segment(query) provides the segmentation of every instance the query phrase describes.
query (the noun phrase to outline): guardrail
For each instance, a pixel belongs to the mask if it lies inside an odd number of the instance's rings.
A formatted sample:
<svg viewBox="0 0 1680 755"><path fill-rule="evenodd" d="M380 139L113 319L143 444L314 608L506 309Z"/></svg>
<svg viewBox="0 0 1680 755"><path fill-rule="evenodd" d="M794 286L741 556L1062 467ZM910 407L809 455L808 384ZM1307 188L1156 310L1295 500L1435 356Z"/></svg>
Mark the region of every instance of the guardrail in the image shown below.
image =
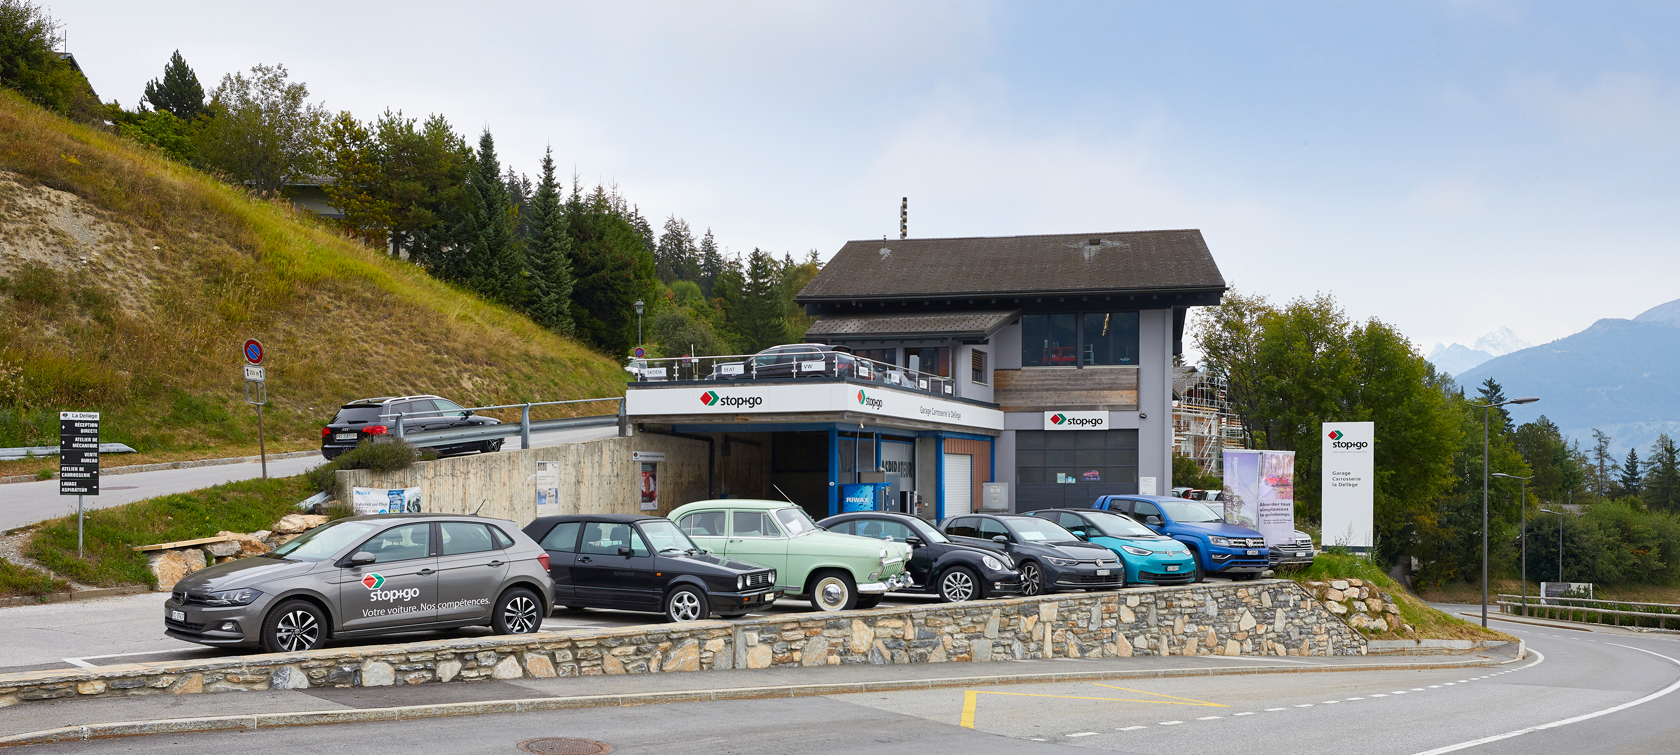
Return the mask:
<svg viewBox="0 0 1680 755"><path fill-rule="evenodd" d="M530 448L530 433L618 425L622 435L627 425L623 397L600 398L471 407L463 407L462 411L469 413L503 409L520 409L520 423L503 423L412 432L405 432L405 418L437 417L455 414L455 412L425 412L407 415L403 413L381 414L381 418L394 419L392 435L412 445L422 447L449 445L464 441L520 436L522 448ZM532 421L530 417L532 407L578 404L609 401L618 402L617 414Z"/></svg>
<svg viewBox="0 0 1680 755"><path fill-rule="evenodd" d="M635 378L633 385L664 382L701 381L778 380L814 377L837 377L892 386L939 396L954 396L955 380L938 374L861 357L847 351L806 349L799 351L734 355L632 359L627 369Z"/></svg>
<svg viewBox="0 0 1680 755"><path fill-rule="evenodd" d="M1623 625L1623 617L1628 617L1628 626L1650 626L1666 630L1669 619L1680 623L1680 605L1674 604L1577 598L1526 596L1499 594L1497 604L1503 613L1588 623ZM1646 607L1653 610L1627 610L1622 607Z"/></svg>

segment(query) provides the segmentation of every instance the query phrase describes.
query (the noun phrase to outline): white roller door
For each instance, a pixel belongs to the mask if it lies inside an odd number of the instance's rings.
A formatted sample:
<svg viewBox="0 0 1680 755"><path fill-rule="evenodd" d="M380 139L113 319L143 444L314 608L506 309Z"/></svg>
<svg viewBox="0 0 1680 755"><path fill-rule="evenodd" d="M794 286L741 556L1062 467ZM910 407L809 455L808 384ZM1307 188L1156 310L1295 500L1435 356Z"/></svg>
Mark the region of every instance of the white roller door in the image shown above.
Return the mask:
<svg viewBox="0 0 1680 755"><path fill-rule="evenodd" d="M943 456L944 472L943 486L944 504L944 518L972 513L972 456L967 454L952 454L948 453Z"/></svg>

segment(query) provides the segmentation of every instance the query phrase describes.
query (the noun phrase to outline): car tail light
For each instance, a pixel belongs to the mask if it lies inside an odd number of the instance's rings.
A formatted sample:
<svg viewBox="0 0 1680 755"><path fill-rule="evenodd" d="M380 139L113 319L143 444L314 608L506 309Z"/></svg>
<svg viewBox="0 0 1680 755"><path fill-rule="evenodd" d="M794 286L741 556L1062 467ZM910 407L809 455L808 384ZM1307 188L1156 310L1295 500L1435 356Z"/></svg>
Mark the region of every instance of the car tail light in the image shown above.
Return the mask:
<svg viewBox="0 0 1680 755"><path fill-rule="evenodd" d="M538 555L537 559L543 570L546 572L550 569L550 559L547 553L543 553Z"/></svg>
<svg viewBox="0 0 1680 755"><path fill-rule="evenodd" d="M382 425L371 425L363 428L363 432L370 435L382 435L387 434L388 430L386 426Z"/></svg>
<svg viewBox="0 0 1680 755"><path fill-rule="evenodd" d="M321 437L325 438L332 434L331 428L324 426L321 430Z"/></svg>

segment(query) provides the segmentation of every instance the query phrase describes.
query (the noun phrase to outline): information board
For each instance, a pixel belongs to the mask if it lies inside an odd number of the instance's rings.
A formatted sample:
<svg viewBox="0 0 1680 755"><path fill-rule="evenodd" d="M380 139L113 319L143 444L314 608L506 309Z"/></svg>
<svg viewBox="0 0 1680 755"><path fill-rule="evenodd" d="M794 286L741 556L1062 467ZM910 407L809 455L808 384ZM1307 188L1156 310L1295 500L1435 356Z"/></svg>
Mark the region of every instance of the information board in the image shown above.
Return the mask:
<svg viewBox="0 0 1680 755"><path fill-rule="evenodd" d="M1269 547L1292 542L1294 538L1294 515L1293 482L1294 452L1285 451L1225 449L1223 453L1224 487L1221 499L1224 518L1231 523L1250 528L1262 533Z"/></svg>
<svg viewBox="0 0 1680 755"><path fill-rule="evenodd" d="M1321 425L1322 468L1321 473L1323 544L1344 546L1358 553L1373 546L1374 524L1374 422L1328 422Z"/></svg>
<svg viewBox="0 0 1680 755"><path fill-rule="evenodd" d="M80 412L60 411L60 467L59 474L61 495L99 495L99 428L100 414L96 412Z"/></svg>

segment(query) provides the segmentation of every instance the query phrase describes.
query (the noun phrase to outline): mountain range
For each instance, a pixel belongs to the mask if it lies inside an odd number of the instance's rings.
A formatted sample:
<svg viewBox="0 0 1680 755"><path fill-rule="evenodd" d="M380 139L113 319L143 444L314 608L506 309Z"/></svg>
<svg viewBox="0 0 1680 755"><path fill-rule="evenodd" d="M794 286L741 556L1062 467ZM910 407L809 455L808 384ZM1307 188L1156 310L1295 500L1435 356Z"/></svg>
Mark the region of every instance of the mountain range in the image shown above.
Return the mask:
<svg viewBox="0 0 1680 755"><path fill-rule="evenodd" d="M1620 458L1632 446L1644 457L1660 432L1680 438L1680 299L1651 308L1633 319L1602 319L1582 331L1556 341L1496 356L1454 376L1469 395L1490 376L1502 386L1506 397L1535 396L1541 399L1538 403L1511 407L1513 420L1522 423L1544 414L1556 424L1564 435L1590 447L1594 428L1611 435L1613 451Z"/></svg>
<svg viewBox="0 0 1680 755"><path fill-rule="evenodd" d="M1440 370L1456 375L1473 368L1491 359L1531 347L1507 327L1502 327L1477 339L1471 347L1456 343L1444 346L1438 342L1426 358Z"/></svg>

